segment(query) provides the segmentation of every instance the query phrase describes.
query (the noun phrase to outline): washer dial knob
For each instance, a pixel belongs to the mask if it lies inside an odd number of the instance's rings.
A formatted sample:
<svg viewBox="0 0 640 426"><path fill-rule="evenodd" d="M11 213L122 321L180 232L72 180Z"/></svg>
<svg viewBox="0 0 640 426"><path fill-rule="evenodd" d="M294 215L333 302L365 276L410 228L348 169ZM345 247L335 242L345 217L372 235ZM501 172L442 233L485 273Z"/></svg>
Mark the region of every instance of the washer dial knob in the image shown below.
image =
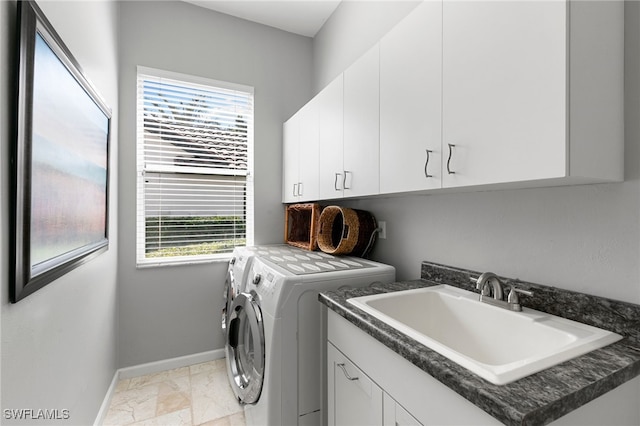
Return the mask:
<svg viewBox="0 0 640 426"><path fill-rule="evenodd" d="M256 274L253 279L253 284L257 286L258 285L260 284L262 278L261 274Z"/></svg>

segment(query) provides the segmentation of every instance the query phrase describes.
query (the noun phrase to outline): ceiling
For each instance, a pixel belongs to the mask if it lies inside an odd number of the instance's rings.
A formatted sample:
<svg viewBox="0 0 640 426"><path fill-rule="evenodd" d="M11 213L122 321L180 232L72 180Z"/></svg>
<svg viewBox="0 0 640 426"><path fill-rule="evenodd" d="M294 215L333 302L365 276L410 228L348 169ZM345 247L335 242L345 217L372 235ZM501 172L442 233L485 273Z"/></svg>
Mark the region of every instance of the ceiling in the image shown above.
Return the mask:
<svg viewBox="0 0 640 426"><path fill-rule="evenodd" d="M230 15L305 36L313 38L339 4L341 0L183 0L189 3Z"/></svg>

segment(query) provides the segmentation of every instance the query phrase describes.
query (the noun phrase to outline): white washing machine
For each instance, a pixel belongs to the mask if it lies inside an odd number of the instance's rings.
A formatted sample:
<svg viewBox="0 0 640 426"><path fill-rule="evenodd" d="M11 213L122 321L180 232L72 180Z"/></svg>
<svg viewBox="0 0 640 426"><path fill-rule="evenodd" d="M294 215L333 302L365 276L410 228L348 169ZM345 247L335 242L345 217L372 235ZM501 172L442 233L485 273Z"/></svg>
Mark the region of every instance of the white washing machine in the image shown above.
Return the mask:
<svg viewBox="0 0 640 426"><path fill-rule="evenodd" d="M226 340L226 332L231 306L236 296L243 292L246 286L249 270L252 260L256 256L268 256L272 255L287 256L291 256L303 252L301 249L285 244L277 244L275 245L251 246L245 246L235 247L228 265L223 296L223 305L221 319L221 327Z"/></svg>
<svg viewBox="0 0 640 426"><path fill-rule="evenodd" d="M244 404L247 425L320 425L322 421L323 382L325 367L324 356L326 344L321 319L321 305L318 301L318 292L346 286L367 286L374 283L387 283L395 281L395 269L391 266L353 257L337 257L323 253L295 249L286 254L275 252L258 254L253 258L245 291L236 297L230 309L226 346L229 380L239 401Z"/></svg>
<svg viewBox="0 0 640 426"><path fill-rule="evenodd" d="M243 246L235 247L228 265L223 296L224 301L223 305L222 314L221 325L223 333L226 333L226 329L231 306L236 296L243 292L246 285L250 267L253 257L258 256L265 256L276 255L281 256L294 255L303 251L299 249L285 244L278 244L276 245L250 246Z"/></svg>

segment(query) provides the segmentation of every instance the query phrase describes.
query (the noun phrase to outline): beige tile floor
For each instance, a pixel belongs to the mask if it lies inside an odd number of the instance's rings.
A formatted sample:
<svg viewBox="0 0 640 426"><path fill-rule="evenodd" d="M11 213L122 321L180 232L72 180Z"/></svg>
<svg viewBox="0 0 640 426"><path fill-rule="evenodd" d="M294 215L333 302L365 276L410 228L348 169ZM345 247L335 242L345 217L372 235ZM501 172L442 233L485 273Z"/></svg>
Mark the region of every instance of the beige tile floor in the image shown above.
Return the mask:
<svg viewBox="0 0 640 426"><path fill-rule="evenodd" d="M103 422L104 426L237 426L245 426L243 410L236 400L228 383L225 360L222 359L128 379L123 379L118 382L108 411Z"/></svg>

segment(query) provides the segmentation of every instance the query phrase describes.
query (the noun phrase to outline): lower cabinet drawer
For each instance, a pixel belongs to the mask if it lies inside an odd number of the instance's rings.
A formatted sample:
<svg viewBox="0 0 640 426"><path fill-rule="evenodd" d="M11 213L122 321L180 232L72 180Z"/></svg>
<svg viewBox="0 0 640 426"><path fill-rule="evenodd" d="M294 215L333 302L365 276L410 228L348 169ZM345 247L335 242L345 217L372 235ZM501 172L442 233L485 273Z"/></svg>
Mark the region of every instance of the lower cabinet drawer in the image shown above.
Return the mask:
<svg viewBox="0 0 640 426"><path fill-rule="evenodd" d="M383 392L365 373L358 368L329 342L327 346L328 356L328 425L382 425L383 415Z"/></svg>

